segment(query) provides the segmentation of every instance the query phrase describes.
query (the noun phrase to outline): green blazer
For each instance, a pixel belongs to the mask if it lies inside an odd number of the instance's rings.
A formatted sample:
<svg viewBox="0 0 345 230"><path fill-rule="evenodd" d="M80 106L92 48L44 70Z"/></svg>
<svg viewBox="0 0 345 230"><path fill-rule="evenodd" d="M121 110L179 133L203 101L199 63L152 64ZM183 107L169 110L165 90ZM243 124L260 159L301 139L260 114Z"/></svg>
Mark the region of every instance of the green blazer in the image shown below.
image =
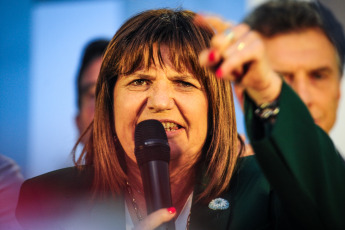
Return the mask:
<svg viewBox="0 0 345 230"><path fill-rule="evenodd" d="M247 99L245 108L245 112L248 134L256 155L242 158L238 164L228 190L219 197L229 201L229 208L222 210L213 210L203 203L196 203L194 199L203 189L203 177L202 169L195 187L191 212L190 229L200 230L205 229L257 230L274 229L345 229L345 164L327 135L315 125L306 108L293 91L284 82L280 99L280 106L281 110L274 125L266 124L255 117L253 113L255 106L253 102ZM22 186L16 213L18 221L27 229L125 229L125 200L120 196L116 199L106 199L89 202L93 172L92 167L85 167L81 172L73 167L55 171L27 180Z"/></svg>
<svg viewBox="0 0 345 230"><path fill-rule="evenodd" d="M345 229L345 163L327 134L315 124L308 110L294 91L284 82L279 100L280 111L276 121L272 127L259 121L255 116L253 112L255 108L254 103L247 98L247 102L245 106L245 117L248 134L258 162L264 174L279 198L290 219L299 226L304 226L304 229Z"/></svg>

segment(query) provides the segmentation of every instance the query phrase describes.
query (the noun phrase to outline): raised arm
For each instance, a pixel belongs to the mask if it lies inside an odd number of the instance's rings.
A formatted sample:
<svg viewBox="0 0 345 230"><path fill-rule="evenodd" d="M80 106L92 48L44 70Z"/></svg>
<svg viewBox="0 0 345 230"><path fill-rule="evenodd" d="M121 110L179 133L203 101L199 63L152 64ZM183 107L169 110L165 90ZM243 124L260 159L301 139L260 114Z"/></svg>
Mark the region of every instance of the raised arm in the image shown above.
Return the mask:
<svg viewBox="0 0 345 230"><path fill-rule="evenodd" d="M217 77L235 82L244 87L246 94L245 114L247 131L256 156L263 171L294 224L307 229L311 228L320 229L345 229L345 163L337 152L332 142L326 133L316 126L306 107L296 94L284 83L282 79L268 64L263 43L259 34L251 30L244 24L232 27L230 33L224 34L220 20L201 18L218 31L212 40L211 47L200 54L200 63L215 70ZM267 118L254 111L266 103L270 104L274 108L279 108L279 113Z"/></svg>

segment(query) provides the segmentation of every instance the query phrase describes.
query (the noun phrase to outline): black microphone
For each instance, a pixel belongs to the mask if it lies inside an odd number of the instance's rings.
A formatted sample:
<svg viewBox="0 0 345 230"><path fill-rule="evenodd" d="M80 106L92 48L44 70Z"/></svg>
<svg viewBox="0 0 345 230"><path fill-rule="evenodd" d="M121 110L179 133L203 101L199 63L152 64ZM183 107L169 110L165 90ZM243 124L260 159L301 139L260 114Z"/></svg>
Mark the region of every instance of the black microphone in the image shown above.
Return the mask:
<svg viewBox="0 0 345 230"><path fill-rule="evenodd" d="M157 120L145 120L138 124L135 129L135 155L141 174L147 209L147 213L149 214L159 209L172 207L169 173L170 149L165 130L162 124ZM174 219L155 229L164 230L168 229L171 230L175 230Z"/></svg>

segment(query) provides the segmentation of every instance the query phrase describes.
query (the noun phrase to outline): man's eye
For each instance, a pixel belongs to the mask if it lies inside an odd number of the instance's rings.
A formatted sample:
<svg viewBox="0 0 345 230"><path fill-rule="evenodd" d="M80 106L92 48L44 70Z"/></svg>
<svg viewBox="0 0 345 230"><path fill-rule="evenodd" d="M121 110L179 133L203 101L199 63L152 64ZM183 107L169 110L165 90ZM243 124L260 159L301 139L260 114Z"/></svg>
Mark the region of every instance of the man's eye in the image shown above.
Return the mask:
<svg viewBox="0 0 345 230"><path fill-rule="evenodd" d="M90 99L94 99L95 97L95 88L94 87L85 92L83 96L89 100Z"/></svg>
<svg viewBox="0 0 345 230"><path fill-rule="evenodd" d="M313 79L318 80L324 79L326 76L324 74L320 73L313 73L311 76Z"/></svg>
<svg viewBox="0 0 345 230"><path fill-rule="evenodd" d="M88 93L87 96L89 99L94 99L95 97L95 93L94 92L92 93Z"/></svg>
<svg viewBox="0 0 345 230"><path fill-rule="evenodd" d="M293 74L285 73L278 73L280 77L282 77L286 80L292 80L293 76Z"/></svg>

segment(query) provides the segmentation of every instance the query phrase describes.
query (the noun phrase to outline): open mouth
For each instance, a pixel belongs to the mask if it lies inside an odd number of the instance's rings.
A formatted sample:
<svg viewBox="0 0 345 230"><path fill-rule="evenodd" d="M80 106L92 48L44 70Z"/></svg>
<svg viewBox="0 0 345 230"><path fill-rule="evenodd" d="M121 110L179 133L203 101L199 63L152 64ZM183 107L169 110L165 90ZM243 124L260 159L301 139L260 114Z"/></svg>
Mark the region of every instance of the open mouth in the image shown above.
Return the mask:
<svg viewBox="0 0 345 230"><path fill-rule="evenodd" d="M175 123L171 122L167 122L163 121L165 122L161 122L166 132L167 131L175 131L181 128L181 126Z"/></svg>

